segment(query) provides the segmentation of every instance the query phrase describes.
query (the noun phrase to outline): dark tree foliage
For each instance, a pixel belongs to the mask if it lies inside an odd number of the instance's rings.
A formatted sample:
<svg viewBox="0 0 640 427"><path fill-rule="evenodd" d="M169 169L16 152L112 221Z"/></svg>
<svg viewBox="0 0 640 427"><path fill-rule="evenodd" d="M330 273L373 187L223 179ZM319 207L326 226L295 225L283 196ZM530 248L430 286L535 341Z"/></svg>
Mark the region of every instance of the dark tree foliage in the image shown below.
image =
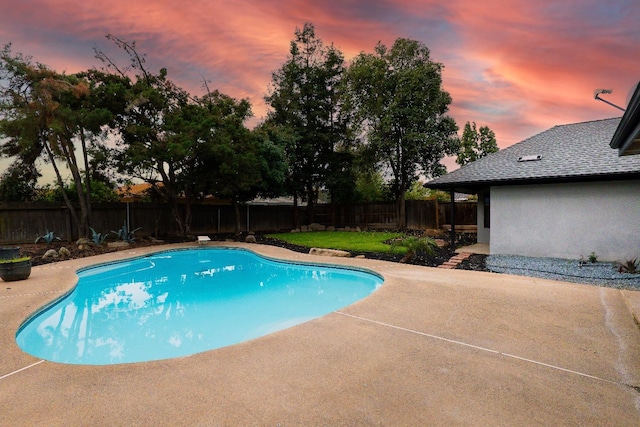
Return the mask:
<svg viewBox="0 0 640 427"><path fill-rule="evenodd" d="M341 81L344 73L344 59L342 53L333 46L324 46L322 40L316 37L314 26L310 23L306 23L303 28L295 30L295 38L291 41L288 60L273 74L270 91L265 99L272 109L266 120L271 124L280 126L291 135L285 148L286 157L289 168L287 179L287 189L289 194L293 195L295 206L300 195L308 204L308 210L311 221L313 220L313 207L317 197L317 190L327 187L332 195L332 199L344 197L345 188L353 188L353 180L349 178L350 163L353 158L347 136L347 118L342 109Z"/></svg>
<svg viewBox="0 0 640 427"><path fill-rule="evenodd" d="M18 158L14 165L34 165L35 159L42 158L53 166L59 188L65 187L59 166L64 165L70 172L75 185L80 212L78 213L68 197L64 198L79 236L89 236L91 209L91 195L88 172L88 151L92 144L104 137L103 128L112 121L111 111L101 105L101 97L97 92L103 82L93 79L92 73L81 73L70 75L59 73L20 54L12 54L10 45L6 45L0 54L0 136L6 138L0 146L1 155ZM75 154L80 153L81 159ZM84 164L84 177L82 169Z"/></svg>
<svg viewBox="0 0 640 427"><path fill-rule="evenodd" d="M401 228L405 226L404 195L414 181L421 175L428 177L440 175L447 171L440 162L446 155L454 155L458 149L457 128L454 119L447 115L451 97L442 87L442 64L432 61L428 47L417 41L399 38L390 49L381 44L377 45L373 54L361 53L350 65L346 79L349 98L348 105L366 138L366 150L371 151L369 155L384 170L388 170L392 175L392 187L397 201Z"/></svg>
<svg viewBox="0 0 640 427"><path fill-rule="evenodd" d="M17 161L10 166L0 178L0 201L7 202L30 202L36 197L37 191L36 187L37 181L40 175L35 166L21 161Z"/></svg>
<svg viewBox="0 0 640 427"><path fill-rule="evenodd" d="M252 132L242 124L251 114L250 105L247 100L237 100L216 91L199 100L199 106L204 109L212 121L208 130L210 134L209 143L201 156L195 175L195 181L199 183L202 194L211 194L223 199L231 201L234 207L237 233L241 228L241 219L238 205L260 196L268 197L281 195L286 167L284 163L282 149L274 142L268 128L263 127Z"/></svg>
<svg viewBox="0 0 640 427"><path fill-rule="evenodd" d="M108 39L129 54L130 64L126 67L121 67L111 58L99 49L95 49L96 57L106 65L103 72L106 79L119 87L121 104L113 103L116 120L114 125L120 136L115 158L119 171L131 177L143 180L152 184L162 183L161 189L171 207L173 217L181 234L189 233L191 216L190 208L193 197L193 183L189 178L197 161L199 152L206 141L199 137L207 123L193 123L201 119L197 105L192 102L188 93L170 80L166 69L162 68L155 74L148 70L144 56L138 53L135 42L129 43L112 35L107 35ZM179 196L185 197L186 203L179 204Z"/></svg>
<svg viewBox="0 0 640 427"><path fill-rule="evenodd" d="M282 184L275 171L283 168L281 153L267 138L257 138L243 123L252 115L249 100L237 100L216 90L210 91L205 81L206 96L198 97L193 96L169 80L167 70L161 68L156 75L148 71L144 56L137 52L135 43L129 43L110 35L107 37L129 55L132 63L126 68L121 68L102 51L96 50L97 57L106 64L106 70L110 70L109 78L119 82L123 90L124 106L116 108L116 125L120 135L116 159L120 171L150 183L162 192L172 207L172 212L180 233L190 234L191 206L194 201L212 195L232 202L236 208L236 223L239 230L240 221L238 204L254 198L258 194L276 193Z"/></svg>
<svg viewBox="0 0 640 427"><path fill-rule="evenodd" d="M481 158L491 153L499 151L496 140L495 134L488 126L481 126L478 131L475 123L466 122L461 141L460 149L457 155L456 163L460 165L465 165Z"/></svg>

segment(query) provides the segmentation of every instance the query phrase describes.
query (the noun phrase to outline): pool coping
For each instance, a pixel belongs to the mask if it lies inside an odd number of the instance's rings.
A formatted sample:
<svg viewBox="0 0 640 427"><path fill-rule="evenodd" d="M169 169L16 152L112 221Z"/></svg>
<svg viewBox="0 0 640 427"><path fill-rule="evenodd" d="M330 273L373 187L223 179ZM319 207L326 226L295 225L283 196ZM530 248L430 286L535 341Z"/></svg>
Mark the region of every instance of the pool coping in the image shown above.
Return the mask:
<svg viewBox="0 0 640 427"><path fill-rule="evenodd" d="M369 270L380 274L386 282L372 295L348 307L315 320L252 341L183 358L126 365L99 366L69 365L43 362L21 351L13 339L18 326L36 309L74 288L76 281L75 271L83 266L114 261L177 248L204 248L196 243L132 249L78 260L64 261L33 268L32 277L23 282L4 282L0 300L0 317L4 326L0 332L0 425L49 424L81 425L90 419L94 425L121 424L211 424L223 425L316 424L586 424L609 423L627 426L640 423L640 375L640 331L632 316L640 307L640 292L490 273L420 267L374 260L312 256L270 246L225 242L205 246L242 248L270 258Z"/></svg>

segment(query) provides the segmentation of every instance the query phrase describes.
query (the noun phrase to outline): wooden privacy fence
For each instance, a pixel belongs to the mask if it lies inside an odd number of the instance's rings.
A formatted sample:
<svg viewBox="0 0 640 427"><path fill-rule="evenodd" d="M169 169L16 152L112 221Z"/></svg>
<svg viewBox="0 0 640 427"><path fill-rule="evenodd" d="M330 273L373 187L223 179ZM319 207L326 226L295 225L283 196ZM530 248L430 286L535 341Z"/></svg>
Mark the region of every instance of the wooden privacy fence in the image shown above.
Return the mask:
<svg viewBox="0 0 640 427"><path fill-rule="evenodd" d="M67 242L79 238L66 206L58 204L33 204L5 203L0 205L0 243L30 243L50 230ZM160 236L176 234L177 230L169 205L153 203L111 203L92 205L91 227L103 234L118 230L125 224L131 229L142 227L136 236L147 235ZM396 229L398 222L395 203L362 203L343 205L323 204L314 206L314 218L309 218L308 207L300 205L298 215L301 226L314 222L339 227L359 227L363 229ZM240 207L241 231L288 231L294 228L294 211L291 205L265 205L249 204ZM191 234L234 233L236 221L233 206L197 204L192 206ZM408 229L437 229L451 223L450 203L430 201L406 201L406 223ZM476 225L476 202L456 202L456 225Z"/></svg>

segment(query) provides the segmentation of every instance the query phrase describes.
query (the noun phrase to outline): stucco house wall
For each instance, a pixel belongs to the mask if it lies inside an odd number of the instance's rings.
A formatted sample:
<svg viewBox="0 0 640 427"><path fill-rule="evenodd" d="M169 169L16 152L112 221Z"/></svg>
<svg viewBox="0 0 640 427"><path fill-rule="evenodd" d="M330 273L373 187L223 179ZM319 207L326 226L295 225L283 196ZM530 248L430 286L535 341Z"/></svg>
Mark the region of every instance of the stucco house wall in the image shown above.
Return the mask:
<svg viewBox="0 0 640 427"><path fill-rule="evenodd" d="M640 180L623 181L575 183L536 185L502 186L491 187L491 254L513 254L536 257L554 257L570 259L587 258L593 251L601 261L623 261L637 257L640 252Z"/></svg>

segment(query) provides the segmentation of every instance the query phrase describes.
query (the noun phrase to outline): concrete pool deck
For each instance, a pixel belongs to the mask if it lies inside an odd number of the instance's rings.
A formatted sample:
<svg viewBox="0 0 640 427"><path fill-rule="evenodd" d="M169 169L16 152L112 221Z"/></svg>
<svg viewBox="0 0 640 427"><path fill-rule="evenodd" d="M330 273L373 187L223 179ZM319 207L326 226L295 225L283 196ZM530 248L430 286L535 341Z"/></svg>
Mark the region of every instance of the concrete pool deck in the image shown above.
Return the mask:
<svg viewBox="0 0 640 427"><path fill-rule="evenodd" d="M199 247L197 243L125 250L100 256L34 267L28 281L0 283L0 425L243 425L407 425L640 425L640 332L632 312L640 313L640 292L489 273L420 267L372 260L316 257L269 246L213 242L209 246L240 246L276 258L363 267L383 274L386 283L370 297L329 315L259 339L182 358L144 363L104 366L65 365L41 360L22 352L14 342L16 330L32 312L74 287L77 268L178 247Z"/></svg>

